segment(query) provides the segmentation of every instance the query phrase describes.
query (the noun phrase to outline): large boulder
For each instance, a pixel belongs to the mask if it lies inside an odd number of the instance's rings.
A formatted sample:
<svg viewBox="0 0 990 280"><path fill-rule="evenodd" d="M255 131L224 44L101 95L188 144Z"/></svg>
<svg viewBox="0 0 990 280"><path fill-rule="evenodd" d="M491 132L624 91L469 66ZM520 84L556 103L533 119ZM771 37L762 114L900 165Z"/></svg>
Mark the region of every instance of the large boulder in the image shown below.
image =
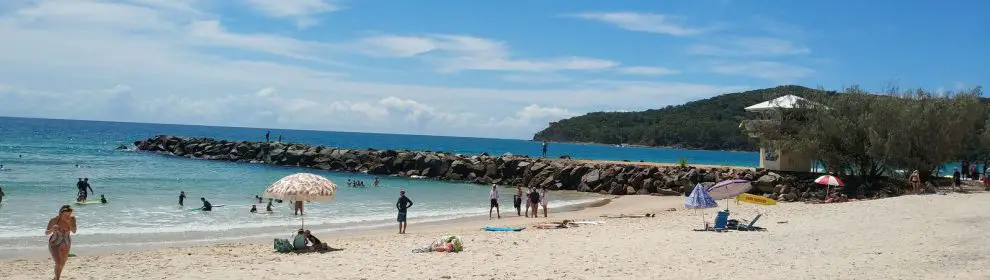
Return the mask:
<svg viewBox="0 0 990 280"><path fill-rule="evenodd" d="M598 169L593 169L588 172L582 176L580 182L589 186L593 186L598 185L601 179L601 171Z"/></svg>
<svg viewBox="0 0 990 280"><path fill-rule="evenodd" d="M386 175L390 174L388 169L385 165L381 164L377 164L368 169L368 174L379 175Z"/></svg>
<svg viewBox="0 0 990 280"><path fill-rule="evenodd" d="M772 192L774 187L781 183L782 176L772 172L770 172L765 175L761 176L754 182L754 186L758 189L763 192Z"/></svg>

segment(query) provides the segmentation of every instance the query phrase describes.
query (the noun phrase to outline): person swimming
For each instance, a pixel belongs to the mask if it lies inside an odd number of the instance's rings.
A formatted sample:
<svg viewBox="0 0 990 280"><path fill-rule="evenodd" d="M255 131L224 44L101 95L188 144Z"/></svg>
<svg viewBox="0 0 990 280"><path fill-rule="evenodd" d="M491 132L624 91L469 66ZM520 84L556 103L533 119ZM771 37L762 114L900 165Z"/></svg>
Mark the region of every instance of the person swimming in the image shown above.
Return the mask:
<svg viewBox="0 0 990 280"><path fill-rule="evenodd" d="M106 204L107 202L107 200L103 194L101 194L100 197L100 201L102 204Z"/></svg>
<svg viewBox="0 0 990 280"><path fill-rule="evenodd" d="M255 196L257 197L255 197L257 201L257 203L263 203L263 198L261 196L257 195Z"/></svg>
<svg viewBox="0 0 990 280"><path fill-rule="evenodd" d="M201 201L203 202L203 206L201 208L202 211L212 211L212 204L203 197L201 197Z"/></svg>
<svg viewBox="0 0 990 280"><path fill-rule="evenodd" d="M257 213L257 209L256 205L252 205L250 211L252 213Z"/></svg>

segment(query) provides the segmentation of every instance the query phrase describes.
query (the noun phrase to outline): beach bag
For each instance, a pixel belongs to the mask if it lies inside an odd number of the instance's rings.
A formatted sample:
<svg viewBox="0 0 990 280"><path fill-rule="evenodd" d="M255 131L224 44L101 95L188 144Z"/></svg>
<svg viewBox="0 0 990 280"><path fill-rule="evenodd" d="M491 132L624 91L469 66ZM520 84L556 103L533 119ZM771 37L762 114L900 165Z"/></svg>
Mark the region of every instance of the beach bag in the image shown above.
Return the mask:
<svg viewBox="0 0 990 280"><path fill-rule="evenodd" d="M294 248L291 242L287 239L274 238L274 248L277 252L282 253L286 253L293 252Z"/></svg>

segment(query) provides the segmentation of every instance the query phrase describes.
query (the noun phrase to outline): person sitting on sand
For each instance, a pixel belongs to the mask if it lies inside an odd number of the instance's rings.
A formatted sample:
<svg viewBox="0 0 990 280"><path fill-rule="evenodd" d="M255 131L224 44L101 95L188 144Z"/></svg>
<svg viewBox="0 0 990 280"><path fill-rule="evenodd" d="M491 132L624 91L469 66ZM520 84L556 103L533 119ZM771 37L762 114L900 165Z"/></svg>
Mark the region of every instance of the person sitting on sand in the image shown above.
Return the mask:
<svg viewBox="0 0 990 280"><path fill-rule="evenodd" d="M102 204L106 204L107 203L107 199L106 199L104 194L101 194L100 197L100 201Z"/></svg>
<svg viewBox="0 0 990 280"><path fill-rule="evenodd" d="M310 230L305 230L306 239L310 246L315 250L325 250L329 249L329 248L328 244L324 243L319 239L312 234Z"/></svg>
<svg viewBox="0 0 990 280"><path fill-rule="evenodd" d="M250 213L257 213L257 210L256 205L252 204L254 205L251 206Z"/></svg>
<svg viewBox="0 0 990 280"><path fill-rule="evenodd" d="M303 229L299 229L293 240L293 246L294 250L303 250L307 249L306 243L307 241L307 237L304 230Z"/></svg>

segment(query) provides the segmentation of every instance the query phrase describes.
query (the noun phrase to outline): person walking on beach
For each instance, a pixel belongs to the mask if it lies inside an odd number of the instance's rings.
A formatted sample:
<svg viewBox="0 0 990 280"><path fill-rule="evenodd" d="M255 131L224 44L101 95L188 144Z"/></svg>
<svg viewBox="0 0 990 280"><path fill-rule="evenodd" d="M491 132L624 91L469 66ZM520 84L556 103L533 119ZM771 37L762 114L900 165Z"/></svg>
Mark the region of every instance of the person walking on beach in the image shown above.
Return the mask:
<svg viewBox="0 0 990 280"><path fill-rule="evenodd" d="M266 208L266 212L273 212L272 205L273 200L270 198L267 204Z"/></svg>
<svg viewBox="0 0 990 280"><path fill-rule="evenodd" d="M961 179L965 179L969 176L968 175L964 173L969 170L969 166L970 164L967 160L963 160L961 163L962 175Z"/></svg>
<svg viewBox="0 0 990 280"><path fill-rule="evenodd" d="M513 204L514 208L517 212L517 216L522 216L521 210L521 206L523 195L522 186L520 183L517 187L516 192L513 196Z"/></svg>
<svg viewBox="0 0 990 280"><path fill-rule="evenodd" d="M184 206L184 200L186 197L184 191L180 191L179 200L178 202L180 206Z"/></svg>
<svg viewBox="0 0 990 280"><path fill-rule="evenodd" d="M534 188L530 188L529 199L529 203L531 204L532 210L532 218L538 218L538 211L539 205L541 201L540 193Z"/></svg>
<svg viewBox="0 0 990 280"><path fill-rule="evenodd" d="M212 211L212 204L205 199L205 197L201 197L201 201L203 202L203 205L200 210L203 211Z"/></svg>
<svg viewBox="0 0 990 280"><path fill-rule="evenodd" d="M544 217L548 217L548 189L546 186L542 186L540 190L540 203L542 206Z"/></svg>
<svg viewBox="0 0 990 280"><path fill-rule="evenodd" d="M499 195L496 184L492 184L492 187L490 193L490 206L489 217L491 220L492 216L492 209L495 209L498 219L500 219L500 213L498 199L499 201Z"/></svg>
<svg viewBox="0 0 990 280"><path fill-rule="evenodd" d="M396 204L397 211L398 209L397 221L399 225L399 234L405 234L406 229L407 225L407 209L411 207L413 203L409 198L405 196L405 191L400 189L400 196Z"/></svg>
<svg viewBox="0 0 990 280"><path fill-rule="evenodd" d="M953 177L953 185L958 188L961 189L961 173L959 169L958 168L954 168Z"/></svg>
<svg viewBox="0 0 990 280"><path fill-rule="evenodd" d="M547 153L548 145L547 141L543 141L542 146L542 157L545 158L547 157Z"/></svg>
<svg viewBox="0 0 990 280"><path fill-rule="evenodd" d="M70 205L63 205L60 209L58 215L50 220L46 228L45 234L48 236L48 248L54 262L54 280L60 279L61 274L69 255L71 247L71 234L76 233L77 229L76 224L76 220L72 213L73 211Z"/></svg>
<svg viewBox="0 0 990 280"><path fill-rule="evenodd" d="M915 194L920 193L920 189L921 185L920 175L918 170L915 170L910 174L909 179L909 183L911 184L912 190Z"/></svg>

